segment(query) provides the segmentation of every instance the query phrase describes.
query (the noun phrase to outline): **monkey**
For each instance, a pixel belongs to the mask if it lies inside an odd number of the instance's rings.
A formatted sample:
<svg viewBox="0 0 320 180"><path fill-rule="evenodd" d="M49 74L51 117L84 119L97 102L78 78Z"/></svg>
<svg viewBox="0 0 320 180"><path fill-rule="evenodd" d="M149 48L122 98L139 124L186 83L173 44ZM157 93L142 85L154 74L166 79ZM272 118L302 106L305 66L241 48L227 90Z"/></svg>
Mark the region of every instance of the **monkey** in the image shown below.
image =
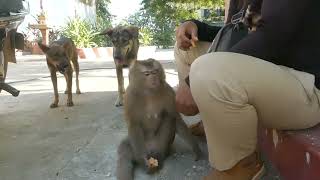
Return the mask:
<svg viewBox="0 0 320 180"><path fill-rule="evenodd" d="M129 68L129 83L124 98L124 114L128 130L128 136L122 141L118 147L117 174L117 180L132 180L134 176L134 165L142 165L148 174L153 173L162 168L164 160L169 156L170 147L173 143L176 134L183 139L186 143L190 145L194 153L195 160L198 160L201 155L201 151L195 138L191 133L175 107L175 93L171 86L166 82L164 70L161 64L154 59L135 61Z"/></svg>

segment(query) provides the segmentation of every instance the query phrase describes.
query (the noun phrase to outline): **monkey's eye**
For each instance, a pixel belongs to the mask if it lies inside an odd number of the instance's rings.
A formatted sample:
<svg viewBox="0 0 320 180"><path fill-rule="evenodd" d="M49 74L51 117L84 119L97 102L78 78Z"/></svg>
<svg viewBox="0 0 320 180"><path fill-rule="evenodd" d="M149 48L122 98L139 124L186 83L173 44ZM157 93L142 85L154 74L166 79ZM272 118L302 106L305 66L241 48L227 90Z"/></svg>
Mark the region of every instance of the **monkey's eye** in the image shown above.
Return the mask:
<svg viewBox="0 0 320 180"><path fill-rule="evenodd" d="M151 74L148 72L144 72L145 77L146 76L149 76Z"/></svg>
<svg viewBox="0 0 320 180"><path fill-rule="evenodd" d="M157 68L156 70L151 71L151 74L157 74L158 72Z"/></svg>
<svg viewBox="0 0 320 180"><path fill-rule="evenodd" d="M142 73L146 76L148 76L152 73L149 71L144 71Z"/></svg>

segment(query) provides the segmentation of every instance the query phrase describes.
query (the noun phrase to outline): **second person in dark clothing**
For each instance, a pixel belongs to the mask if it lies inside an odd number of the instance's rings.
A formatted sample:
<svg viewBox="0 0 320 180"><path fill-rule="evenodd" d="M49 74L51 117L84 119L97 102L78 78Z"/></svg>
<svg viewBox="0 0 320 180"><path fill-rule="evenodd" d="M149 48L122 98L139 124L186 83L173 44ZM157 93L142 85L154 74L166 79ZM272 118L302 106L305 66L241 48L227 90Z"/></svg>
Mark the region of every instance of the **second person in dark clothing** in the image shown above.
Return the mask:
<svg viewBox="0 0 320 180"><path fill-rule="evenodd" d="M320 122L320 62L320 48L318 44L320 40L320 25L317 21L320 17L316 10L320 5L320 1L316 0L255 0L249 2L254 10L261 11L261 25L229 50L229 52L220 52L205 54L209 46L219 29L195 20L187 21L180 25L176 33L175 58L179 76L179 87L176 94L177 110L186 115L195 115L199 112L204 125L208 146L210 163L215 169L208 175L206 179L219 180L244 180L259 179L263 172L263 163L259 161L257 149L257 123L261 123L266 127L278 129L302 129L312 127ZM239 11L245 2L239 2L231 0L228 18L230 22L230 16ZM185 82L186 76L190 76L190 89ZM195 48L190 48L193 43L197 44Z"/></svg>

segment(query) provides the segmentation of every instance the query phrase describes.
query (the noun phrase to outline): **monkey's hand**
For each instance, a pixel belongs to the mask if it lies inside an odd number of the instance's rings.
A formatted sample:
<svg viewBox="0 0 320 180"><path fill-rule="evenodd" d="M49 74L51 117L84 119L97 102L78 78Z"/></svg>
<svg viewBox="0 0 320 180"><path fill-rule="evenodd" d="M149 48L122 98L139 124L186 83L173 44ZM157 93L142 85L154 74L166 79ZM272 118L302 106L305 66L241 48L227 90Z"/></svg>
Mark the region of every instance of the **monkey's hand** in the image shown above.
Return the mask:
<svg viewBox="0 0 320 180"><path fill-rule="evenodd" d="M148 158L145 158L145 162L147 170L147 174L148 172L149 174L153 173L159 168L159 164L158 160L152 157Z"/></svg>
<svg viewBox="0 0 320 180"><path fill-rule="evenodd" d="M158 160L153 158L154 157L150 157L148 160L148 165L150 168L154 168L158 167Z"/></svg>

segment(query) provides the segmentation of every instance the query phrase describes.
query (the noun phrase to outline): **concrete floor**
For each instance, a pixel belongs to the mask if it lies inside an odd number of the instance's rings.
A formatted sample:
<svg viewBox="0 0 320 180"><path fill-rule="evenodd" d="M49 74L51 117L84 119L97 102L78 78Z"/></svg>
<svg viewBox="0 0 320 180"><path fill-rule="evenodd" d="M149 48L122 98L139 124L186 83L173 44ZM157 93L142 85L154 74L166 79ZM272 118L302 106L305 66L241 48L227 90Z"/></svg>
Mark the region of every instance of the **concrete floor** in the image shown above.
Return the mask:
<svg viewBox="0 0 320 180"><path fill-rule="evenodd" d="M0 106L0 180L111 180L115 179L116 151L118 144L127 134L126 127L122 114L123 108L116 108L113 104L116 99L116 78L114 69L107 69L114 67L112 62L81 60L80 66L82 70L80 74L80 87L83 93L82 95L73 95L75 106L70 108L65 105L66 97L63 93L65 86L65 80L60 76L58 83L60 94L60 107L51 110L49 106L53 99L52 86L45 60L40 57L29 59L20 59L18 64L10 64L7 80L22 92L17 99L4 93L0 94L1 101ZM178 138L174 145L172 154L165 163L164 168L158 173L152 176L148 176L139 168L136 173L136 179L146 180L159 179L173 180L178 179L198 179L208 171L209 167L207 160L193 161L191 150ZM174 87L177 82L176 72L172 68L174 64L162 61L166 67L168 82ZM205 152L205 142L200 141Z"/></svg>
<svg viewBox="0 0 320 180"><path fill-rule="evenodd" d="M80 87L83 94L73 96L75 107L66 107L66 97L63 93L65 86L65 81L60 75L58 83L60 94L60 107L51 110L49 106L53 99L52 86L45 60L41 57L27 57L19 58L18 64L10 64L7 81L22 91L17 99L4 93L0 93L0 180L115 180L116 150L119 143L127 134L126 126L123 117L123 108L116 108L113 104L116 99L117 91L116 75L111 61L97 61L81 60ZM178 137L174 144L172 154L166 161L163 169L154 175L147 175L139 168L136 172L136 179L141 180L197 180L207 173L210 168L207 159L193 161L191 151ZM167 74L167 81L174 87L177 83L177 78L172 61L161 61L165 66ZM199 139L203 151L207 154L205 140ZM197 121L198 117L191 118L184 118L188 123ZM277 179L269 176L267 180ZM125 84L129 83L126 77Z"/></svg>

